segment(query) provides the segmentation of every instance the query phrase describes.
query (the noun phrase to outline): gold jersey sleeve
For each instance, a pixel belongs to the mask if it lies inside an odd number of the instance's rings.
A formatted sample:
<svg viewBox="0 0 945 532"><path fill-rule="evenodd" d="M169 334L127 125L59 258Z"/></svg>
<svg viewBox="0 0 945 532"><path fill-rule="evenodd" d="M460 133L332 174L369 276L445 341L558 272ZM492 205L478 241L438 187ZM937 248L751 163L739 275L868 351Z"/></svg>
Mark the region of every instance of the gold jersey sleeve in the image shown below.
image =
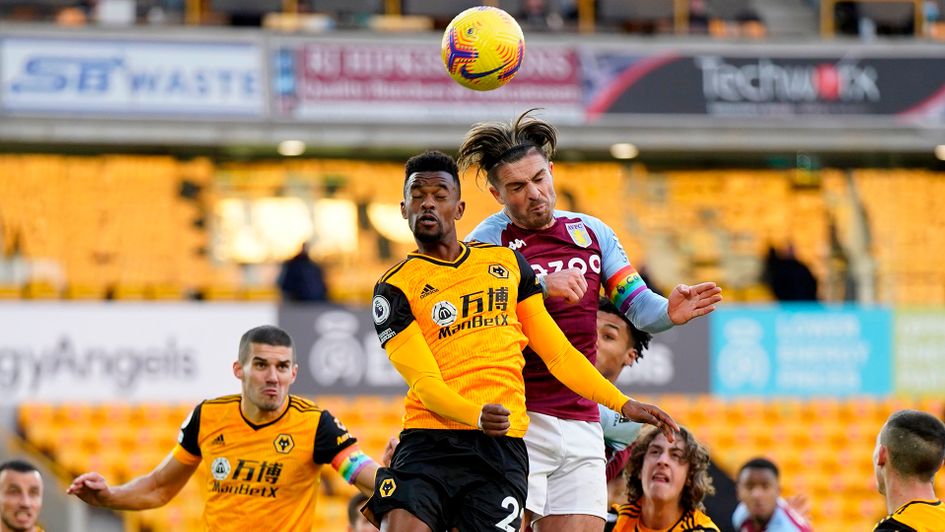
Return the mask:
<svg viewBox="0 0 945 532"><path fill-rule="evenodd" d="M945 504L938 500L914 500L905 504L877 524L874 528L874 532L938 532L945 531Z"/></svg>
<svg viewBox="0 0 945 532"><path fill-rule="evenodd" d="M194 464L200 462L206 473L204 521L206 530L312 530L321 467L355 445L356 441L339 421L310 401L290 394L281 415L274 421L261 425L252 424L241 414L239 394L205 401L197 407L183 424L174 456L184 463Z"/></svg>
<svg viewBox="0 0 945 532"><path fill-rule="evenodd" d="M518 302L542 292L533 271L521 255L507 248L474 242L461 245L460 257L450 263L414 253L385 274L376 285L372 308L375 325L381 344L385 346L415 323L433 354L443 380L450 389L474 404L500 403L511 411L509 437L523 437L529 424L525 410L522 350L528 343L516 314ZM404 428L453 429L475 429L475 426L442 416L425 407L415 389L409 389L405 401Z"/></svg>
<svg viewBox="0 0 945 532"><path fill-rule="evenodd" d="M617 507L618 516L612 532L686 532L707 531L719 532L719 528L714 523L705 513L696 510L684 513L678 521L668 528L660 529L648 528L640 522L642 509L639 501Z"/></svg>

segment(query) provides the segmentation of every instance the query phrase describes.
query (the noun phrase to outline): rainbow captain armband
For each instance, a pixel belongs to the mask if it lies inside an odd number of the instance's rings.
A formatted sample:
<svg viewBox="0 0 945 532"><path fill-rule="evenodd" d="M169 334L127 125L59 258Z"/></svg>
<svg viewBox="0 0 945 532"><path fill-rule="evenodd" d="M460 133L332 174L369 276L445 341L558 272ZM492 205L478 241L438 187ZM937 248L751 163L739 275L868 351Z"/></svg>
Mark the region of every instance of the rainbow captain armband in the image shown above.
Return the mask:
<svg viewBox="0 0 945 532"><path fill-rule="evenodd" d="M633 266L628 264L616 272L616 273L606 280L606 292L607 296L621 312L626 312L630 305L630 302L639 294L647 290L647 286L640 275Z"/></svg>
<svg viewBox="0 0 945 532"><path fill-rule="evenodd" d="M331 463L332 467L342 476L347 483L353 484L358 474L363 467L373 462L371 458L360 450L357 445L351 445L343 450L335 456Z"/></svg>

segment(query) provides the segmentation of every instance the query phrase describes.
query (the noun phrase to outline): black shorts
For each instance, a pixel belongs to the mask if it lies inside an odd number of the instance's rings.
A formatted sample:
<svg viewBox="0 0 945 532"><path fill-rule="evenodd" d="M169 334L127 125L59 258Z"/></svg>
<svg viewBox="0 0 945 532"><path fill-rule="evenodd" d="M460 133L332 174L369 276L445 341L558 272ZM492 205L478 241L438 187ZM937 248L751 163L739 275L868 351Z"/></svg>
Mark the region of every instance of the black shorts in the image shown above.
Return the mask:
<svg viewBox="0 0 945 532"><path fill-rule="evenodd" d="M519 530L527 493L528 477L528 458L524 441L520 438L502 437L494 438L476 430L409 429L402 432L400 442L392 459L390 468L380 468L377 473L374 493L363 510L365 516L379 528L383 515L394 509L404 509L424 522L435 532L458 528L459 532L493 530L515 532Z"/></svg>

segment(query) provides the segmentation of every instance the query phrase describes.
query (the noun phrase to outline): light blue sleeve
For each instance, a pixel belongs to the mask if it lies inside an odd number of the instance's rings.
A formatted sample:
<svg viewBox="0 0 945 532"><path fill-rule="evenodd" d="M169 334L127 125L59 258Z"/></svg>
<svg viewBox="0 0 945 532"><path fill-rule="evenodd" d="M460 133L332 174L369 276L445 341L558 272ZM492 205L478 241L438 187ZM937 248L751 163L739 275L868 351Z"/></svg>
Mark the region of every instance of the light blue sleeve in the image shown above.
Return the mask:
<svg viewBox="0 0 945 532"><path fill-rule="evenodd" d="M602 221L589 215L577 213L566 213L581 218L584 222L597 236L601 249L601 276L606 296L617 306L638 329L655 334L666 330L674 326L668 315L668 300L650 290L630 262L614 231Z"/></svg>
<svg viewBox="0 0 945 532"><path fill-rule="evenodd" d="M635 422L623 417L620 413L614 411L607 407L599 404L600 421L606 446L617 451L623 450L631 444L638 436L642 428L642 424Z"/></svg>
<svg viewBox="0 0 945 532"><path fill-rule="evenodd" d="M809 529L798 524L792 517L788 515L788 510L789 506L786 500L779 497L775 511L768 525L767 530L771 532L804 532ZM806 523L803 517L795 513L796 519L801 522Z"/></svg>
<svg viewBox="0 0 945 532"><path fill-rule="evenodd" d="M507 215L503 212L498 212L488 217L478 224L463 240L467 242L473 240L498 245L502 245L501 238L502 232L511 222Z"/></svg>
<svg viewBox="0 0 945 532"><path fill-rule="evenodd" d="M748 511L746 505L743 503L739 503L734 512L732 518L732 524L736 531L740 530L740 525L747 520L748 516Z"/></svg>

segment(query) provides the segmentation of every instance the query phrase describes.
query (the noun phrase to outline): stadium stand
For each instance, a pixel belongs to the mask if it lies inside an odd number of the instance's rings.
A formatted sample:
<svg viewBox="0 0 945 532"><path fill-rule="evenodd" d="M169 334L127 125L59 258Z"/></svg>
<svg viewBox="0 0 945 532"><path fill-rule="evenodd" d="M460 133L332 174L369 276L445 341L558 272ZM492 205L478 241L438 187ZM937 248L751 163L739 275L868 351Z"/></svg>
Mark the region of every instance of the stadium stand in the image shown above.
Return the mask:
<svg viewBox="0 0 945 532"><path fill-rule="evenodd" d="M737 302L771 299L760 281L761 259L769 244L791 245L820 281L823 300L836 301L852 298L842 287L852 282L868 292L870 301L911 304L945 301L945 275L940 271L937 250L945 246L945 209L941 204L945 185L935 171L908 169L819 170L813 178L794 170L698 170L654 172L641 165L627 167L613 163L557 163L560 208L591 211L612 225L636 264L654 263L656 285L682 280L719 279ZM358 205L382 204L397 207L401 194L398 163L321 159L251 163L214 163L207 159L184 161L169 157L0 155L0 197L33 197L32 202L8 202L1 211L3 248L33 265L33 276L4 280L4 298L65 299L172 300L198 296L210 300L276 300L278 295L265 280L248 278L236 265L213 258L213 233L205 221L219 199L280 197L293 187L317 198L339 199ZM367 219L358 222L356 248L331 252L323 257L334 301L366 302L376 277L388 267L391 259L409 251L413 244L385 239ZM468 175L467 214L458 226L462 234L497 207L481 182ZM607 201L615 189L621 191L623 201ZM185 181L200 191L181 194Z"/></svg>

